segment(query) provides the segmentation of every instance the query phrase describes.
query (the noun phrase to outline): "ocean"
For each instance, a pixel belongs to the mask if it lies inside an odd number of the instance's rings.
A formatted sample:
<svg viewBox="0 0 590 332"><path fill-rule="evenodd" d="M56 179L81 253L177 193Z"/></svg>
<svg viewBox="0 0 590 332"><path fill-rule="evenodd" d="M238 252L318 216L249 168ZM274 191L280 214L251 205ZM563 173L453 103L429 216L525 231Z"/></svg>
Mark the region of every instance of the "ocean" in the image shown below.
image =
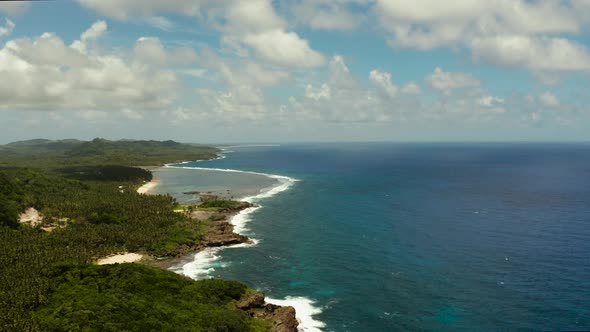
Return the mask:
<svg viewBox="0 0 590 332"><path fill-rule="evenodd" d="M172 193L182 202L195 198L184 191L217 192L259 203L260 207L246 210L235 218L236 230L256 240L255 245L201 251L188 263L172 269L196 279L214 277L239 280L265 293L274 303L295 305L303 331L343 331L454 330L477 331L517 330L590 330L590 144L513 144L336 143L227 147L222 159L178 164L156 172L162 181L155 191Z"/></svg>

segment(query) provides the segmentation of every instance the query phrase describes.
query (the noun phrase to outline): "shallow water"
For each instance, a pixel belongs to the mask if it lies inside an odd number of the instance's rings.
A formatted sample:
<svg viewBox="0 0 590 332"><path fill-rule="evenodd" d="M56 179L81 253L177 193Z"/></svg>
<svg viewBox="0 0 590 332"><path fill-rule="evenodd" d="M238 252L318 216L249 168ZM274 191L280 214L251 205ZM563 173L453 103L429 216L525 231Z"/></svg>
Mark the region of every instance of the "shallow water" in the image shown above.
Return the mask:
<svg viewBox="0 0 590 332"><path fill-rule="evenodd" d="M149 192L155 194L169 194L182 203L194 201L198 201L198 195L188 194L183 194L186 192L193 192L197 191L204 194L210 194L219 196L223 198L232 199L240 198L248 196L258 195L263 190L277 184L277 180L262 175L243 173L233 173L204 170L193 170L178 168L164 167L153 171L154 176L158 177L161 181Z"/></svg>
<svg viewBox="0 0 590 332"><path fill-rule="evenodd" d="M590 328L590 260L590 146L581 144L372 144L333 144L235 148L225 159L182 165L189 166L234 169L284 175L300 180L284 191L255 198L263 207L240 217L241 231L260 241L255 246L217 251L192 268L203 270L200 277L213 276L240 280L264 292L271 298L299 305L298 312L308 330L347 331L438 330L578 330Z"/></svg>

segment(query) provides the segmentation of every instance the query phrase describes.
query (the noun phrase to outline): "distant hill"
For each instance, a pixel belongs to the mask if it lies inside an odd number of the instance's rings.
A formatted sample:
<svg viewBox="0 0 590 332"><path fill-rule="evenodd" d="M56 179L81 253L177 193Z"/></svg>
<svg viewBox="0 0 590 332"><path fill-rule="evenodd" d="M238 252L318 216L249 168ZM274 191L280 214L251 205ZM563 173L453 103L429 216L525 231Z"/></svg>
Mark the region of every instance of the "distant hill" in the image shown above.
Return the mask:
<svg viewBox="0 0 590 332"><path fill-rule="evenodd" d="M41 167L81 165L141 165L152 164L157 165L179 161L207 159L215 157L219 150L213 147L195 144L186 144L169 140L165 141L143 140L126 140L112 141L100 138L96 138L91 141L82 141L74 139L55 140L41 139L36 139L14 142L0 146L0 166L30 166Z"/></svg>

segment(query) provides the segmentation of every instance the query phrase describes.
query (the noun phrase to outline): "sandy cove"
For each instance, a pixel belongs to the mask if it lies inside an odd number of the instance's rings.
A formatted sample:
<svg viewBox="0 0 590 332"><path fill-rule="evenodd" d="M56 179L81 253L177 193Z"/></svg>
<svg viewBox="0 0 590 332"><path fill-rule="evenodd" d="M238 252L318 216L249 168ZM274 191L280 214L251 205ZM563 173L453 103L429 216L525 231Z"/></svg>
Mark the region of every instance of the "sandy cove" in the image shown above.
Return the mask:
<svg viewBox="0 0 590 332"><path fill-rule="evenodd" d="M116 264L123 263L131 263L139 261L144 258L144 255L139 254L135 253L120 253L122 254L118 254L106 257L97 261L98 266L99 265Z"/></svg>
<svg viewBox="0 0 590 332"><path fill-rule="evenodd" d="M150 190L151 190L158 185L160 181L159 178L154 176L151 181L144 184L142 186L137 189L137 193L142 194L148 194Z"/></svg>

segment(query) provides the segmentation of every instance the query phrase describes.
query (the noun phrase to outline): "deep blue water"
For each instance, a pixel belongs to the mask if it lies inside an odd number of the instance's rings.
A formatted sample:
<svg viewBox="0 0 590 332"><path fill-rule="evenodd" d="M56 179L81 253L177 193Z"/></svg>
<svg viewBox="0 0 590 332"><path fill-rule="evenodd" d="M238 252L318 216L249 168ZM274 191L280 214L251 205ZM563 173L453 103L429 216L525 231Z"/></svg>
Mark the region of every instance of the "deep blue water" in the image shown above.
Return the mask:
<svg viewBox="0 0 590 332"><path fill-rule="evenodd" d="M221 255L226 267L215 270L213 275L242 281L274 298L297 296L313 299L323 311L314 318L325 322L327 331L463 330L590 330L590 144L429 144L353 143L347 144L318 144L233 148L225 159L195 164L200 167L228 168L284 175L300 179L291 189L259 202L264 206L252 214L248 234L262 241L255 247L223 250Z"/></svg>

